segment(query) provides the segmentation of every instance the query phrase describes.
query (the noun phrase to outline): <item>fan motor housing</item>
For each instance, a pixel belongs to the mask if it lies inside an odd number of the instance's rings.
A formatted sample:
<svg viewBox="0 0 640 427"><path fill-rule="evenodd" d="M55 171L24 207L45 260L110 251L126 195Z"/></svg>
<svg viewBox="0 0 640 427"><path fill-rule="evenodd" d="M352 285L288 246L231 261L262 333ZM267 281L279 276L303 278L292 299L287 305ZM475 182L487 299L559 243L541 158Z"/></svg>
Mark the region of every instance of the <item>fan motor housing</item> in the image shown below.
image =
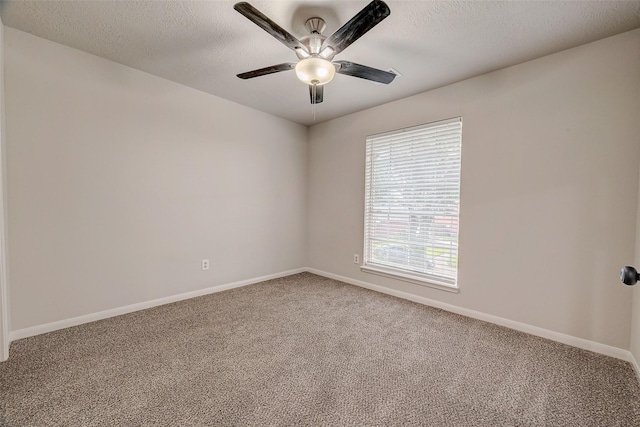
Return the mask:
<svg viewBox="0 0 640 427"><path fill-rule="evenodd" d="M299 41L308 49L308 54L296 48L296 54L299 59L305 59L310 56L315 57L319 56L330 61L335 55L331 49L329 49L320 56L320 51L322 45L326 38L322 33L326 27L325 21L321 18L317 17L313 17L306 21L305 25L310 34L299 39Z"/></svg>
<svg viewBox="0 0 640 427"><path fill-rule="evenodd" d="M318 34L312 34L307 36L302 37L299 39L302 44L306 46L311 56L318 56L320 52L320 49L326 37ZM296 53L299 59L304 59L309 56L296 50Z"/></svg>

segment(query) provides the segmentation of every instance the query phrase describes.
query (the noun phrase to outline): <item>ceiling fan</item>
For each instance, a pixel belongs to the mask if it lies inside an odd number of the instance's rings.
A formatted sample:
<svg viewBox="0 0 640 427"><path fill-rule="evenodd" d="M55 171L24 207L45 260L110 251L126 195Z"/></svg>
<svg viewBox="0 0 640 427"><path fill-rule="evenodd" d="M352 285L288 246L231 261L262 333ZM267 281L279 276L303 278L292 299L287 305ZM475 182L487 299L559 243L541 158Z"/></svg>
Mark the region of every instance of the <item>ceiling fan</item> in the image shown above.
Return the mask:
<svg viewBox="0 0 640 427"><path fill-rule="evenodd" d="M284 71L295 70L298 79L309 86L311 104L321 103L323 99L323 86L331 81L336 73L360 78L386 84L390 84L397 75L393 73L342 60L333 60L334 56L341 52L384 19L390 14L390 10L385 2L378 0L374 0L328 38L321 34L327 26L322 18L314 17L307 20L305 24L310 33L299 40L247 2L241 2L234 5L234 9L240 13L295 52L299 61L279 64L243 73L236 75L242 79L248 79Z"/></svg>

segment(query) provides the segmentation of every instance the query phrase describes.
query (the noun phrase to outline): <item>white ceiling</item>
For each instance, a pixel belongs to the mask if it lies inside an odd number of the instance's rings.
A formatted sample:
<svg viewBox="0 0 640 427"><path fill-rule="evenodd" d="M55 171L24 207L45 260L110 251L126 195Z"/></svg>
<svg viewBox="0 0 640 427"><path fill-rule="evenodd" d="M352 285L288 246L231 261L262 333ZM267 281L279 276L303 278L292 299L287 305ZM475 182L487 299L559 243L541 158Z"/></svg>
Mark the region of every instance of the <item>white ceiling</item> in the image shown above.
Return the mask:
<svg viewBox="0 0 640 427"><path fill-rule="evenodd" d="M240 80L235 74L271 65L298 60L294 53L233 9L234 1L49 1L3 1L1 6L2 20L5 25L112 60L119 63L306 125L320 122L546 55L640 27L640 0L628 1L387 1L392 14L336 57L384 70L395 69L402 75L389 85L381 85L341 74L325 87L324 102L316 106L316 117L314 122L307 88L289 71L248 80ZM307 18L319 16L327 22L326 36L330 35L366 5L369 1L272 1L252 0L251 4L298 38L308 34L303 25Z"/></svg>

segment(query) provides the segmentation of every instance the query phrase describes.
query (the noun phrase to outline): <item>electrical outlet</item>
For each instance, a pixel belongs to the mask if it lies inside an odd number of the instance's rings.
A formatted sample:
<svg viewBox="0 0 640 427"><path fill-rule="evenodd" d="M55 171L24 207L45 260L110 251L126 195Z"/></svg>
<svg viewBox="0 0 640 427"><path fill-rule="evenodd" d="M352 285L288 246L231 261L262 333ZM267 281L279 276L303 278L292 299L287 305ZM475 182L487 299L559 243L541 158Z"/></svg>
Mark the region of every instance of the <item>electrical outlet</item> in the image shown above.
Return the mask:
<svg viewBox="0 0 640 427"><path fill-rule="evenodd" d="M209 270L210 266L210 260L208 259L203 259L201 262L201 268L204 272L204 270Z"/></svg>
<svg viewBox="0 0 640 427"><path fill-rule="evenodd" d="M355 264L359 264L360 262L360 256L358 254L354 254L353 257L353 263Z"/></svg>

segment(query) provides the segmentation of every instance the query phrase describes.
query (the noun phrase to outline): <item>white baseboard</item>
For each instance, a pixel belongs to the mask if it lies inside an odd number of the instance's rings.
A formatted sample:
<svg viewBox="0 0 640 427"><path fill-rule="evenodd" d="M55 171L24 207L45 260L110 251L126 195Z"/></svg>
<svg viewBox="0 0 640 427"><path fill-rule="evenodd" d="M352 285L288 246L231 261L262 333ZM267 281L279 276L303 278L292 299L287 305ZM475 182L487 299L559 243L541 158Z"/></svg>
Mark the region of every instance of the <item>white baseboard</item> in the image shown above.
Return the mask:
<svg viewBox="0 0 640 427"><path fill-rule="evenodd" d="M630 351L584 339L511 320L473 310L430 299L358 280L311 268L306 268L308 272L347 283L422 304L476 319L499 325L530 334L601 354L634 363L633 358ZM636 373L640 372L636 363L635 367Z"/></svg>
<svg viewBox="0 0 640 427"><path fill-rule="evenodd" d="M630 351L561 333L465 308L449 304L366 282L312 268L300 268L274 274L211 287L204 289L125 306L54 322L13 331L9 335L11 341L108 318L175 302L257 283L304 272L308 272L357 286L437 308L476 319L499 325L576 347L630 362L640 382L640 367Z"/></svg>
<svg viewBox="0 0 640 427"><path fill-rule="evenodd" d="M199 290L153 300L102 311L72 318L26 328L10 332L9 336L11 341L83 324L116 316L150 308L175 302L245 286L261 282L307 271L306 267L287 271L231 283L227 284L219 285Z"/></svg>

